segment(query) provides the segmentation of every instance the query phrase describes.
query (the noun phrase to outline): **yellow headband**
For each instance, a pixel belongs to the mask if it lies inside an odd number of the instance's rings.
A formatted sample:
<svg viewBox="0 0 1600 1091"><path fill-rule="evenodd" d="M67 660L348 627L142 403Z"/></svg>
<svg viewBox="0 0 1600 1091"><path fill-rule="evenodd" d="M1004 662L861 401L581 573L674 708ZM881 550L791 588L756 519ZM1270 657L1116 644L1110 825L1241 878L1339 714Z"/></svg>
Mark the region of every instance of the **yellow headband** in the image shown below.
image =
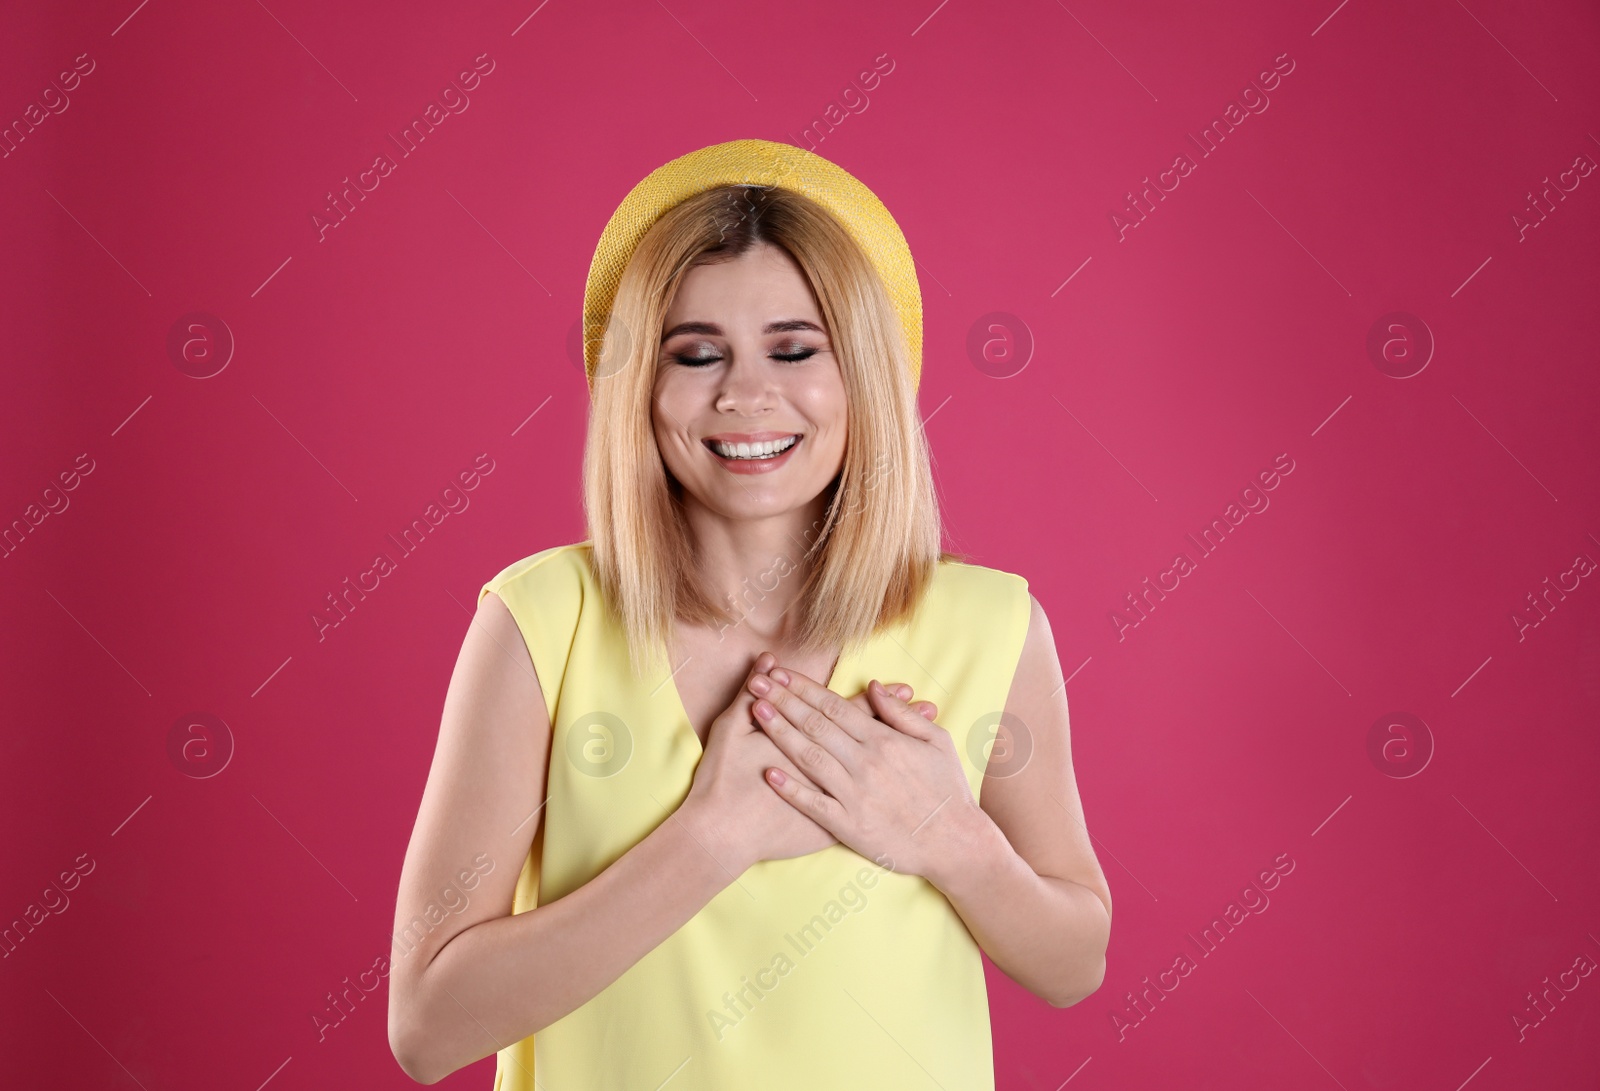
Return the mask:
<svg viewBox="0 0 1600 1091"><path fill-rule="evenodd" d="M729 183L784 187L818 202L840 222L878 271L899 316L908 350L913 388L920 380L922 321L920 289L905 236L883 204L863 183L835 164L811 152L784 144L754 138L717 144L684 155L655 169L629 192L604 228L591 264L583 299L585 369L592 388L603 345L599 333L605 330L621 277L640 239L666 210L691 196Z"/></svg>

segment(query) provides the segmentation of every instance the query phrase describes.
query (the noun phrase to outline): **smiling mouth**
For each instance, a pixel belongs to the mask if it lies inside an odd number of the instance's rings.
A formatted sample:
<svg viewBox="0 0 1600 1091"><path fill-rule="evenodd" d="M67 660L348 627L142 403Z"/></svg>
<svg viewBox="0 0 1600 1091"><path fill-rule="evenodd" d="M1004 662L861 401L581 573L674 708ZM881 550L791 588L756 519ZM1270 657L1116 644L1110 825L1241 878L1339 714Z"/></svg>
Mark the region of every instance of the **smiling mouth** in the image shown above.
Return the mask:
<svg viewBox="0 0 1600 1091"><path fill-rule="evenodd" d="M777 440L754 443L743 443L731 444L716 440L705 440L705 445L717 455L731 461L760 461L778 457L795 446L802 438L797 434Z"/></svg>

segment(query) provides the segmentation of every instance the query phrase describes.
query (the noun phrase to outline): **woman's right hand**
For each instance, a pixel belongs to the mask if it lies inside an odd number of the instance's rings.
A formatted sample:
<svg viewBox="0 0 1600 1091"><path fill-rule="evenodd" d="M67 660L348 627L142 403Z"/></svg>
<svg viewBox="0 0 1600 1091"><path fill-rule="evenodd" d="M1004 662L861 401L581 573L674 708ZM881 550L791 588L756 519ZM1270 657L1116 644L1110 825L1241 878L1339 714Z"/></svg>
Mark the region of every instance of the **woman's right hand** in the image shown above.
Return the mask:
<svg viewBox="0 0 1600 1091"><path fill-rule="evenodd" d="M743 685L733 703L713 720L691 789L677 813L704 849L735 877L756 862L807 855L836 843L835 837L772 790L765 780L764 769L776 766L809 787L814 786L753 722L755 696ZM762 653L745 679L776 666L776 658L770 653ZM913 707L932 720L938 713L932 702L914 702ZM902 683L888 686L906 701L913 697L911 687ZM863 692L849 699L870 715L875 715Z"/></svg>

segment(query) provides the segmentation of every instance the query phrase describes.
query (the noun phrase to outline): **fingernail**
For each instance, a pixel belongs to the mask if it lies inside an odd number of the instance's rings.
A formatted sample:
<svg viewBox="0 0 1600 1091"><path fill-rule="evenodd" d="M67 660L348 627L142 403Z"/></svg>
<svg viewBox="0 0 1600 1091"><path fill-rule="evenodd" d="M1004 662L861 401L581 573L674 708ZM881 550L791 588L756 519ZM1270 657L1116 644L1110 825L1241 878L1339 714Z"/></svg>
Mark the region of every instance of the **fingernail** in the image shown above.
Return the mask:
<svg viewBox="0 0 1600 1091"><path fill-rule="evenodd" d="M774 768L768 770L768 779L775 785L780 786L785 783L787 778L783 771Z"/></svg>
<svg viewBox="0 0 1600 1091"><path fill-rule="evenodd" d="M750 687L755 693L764 695L769 692L771 685L767 677L761 674L758 674L751 679Z"/></svg>
<svg viewBox="0 0 1600 1091"><path fill-rule="evenodd" d="M769 672L771 679L781 685L788 686L791 680L787 672L780 670L773 670Z"/></svg>

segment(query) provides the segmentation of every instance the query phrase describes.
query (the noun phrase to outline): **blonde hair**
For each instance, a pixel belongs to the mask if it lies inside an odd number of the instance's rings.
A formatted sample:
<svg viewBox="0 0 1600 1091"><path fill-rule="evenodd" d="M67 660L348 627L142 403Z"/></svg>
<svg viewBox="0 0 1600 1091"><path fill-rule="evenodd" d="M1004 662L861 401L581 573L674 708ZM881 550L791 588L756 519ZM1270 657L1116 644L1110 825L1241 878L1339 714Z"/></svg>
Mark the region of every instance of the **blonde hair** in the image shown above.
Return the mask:
<svg viewBox="0 0 1600 1091"><path fill-rule="evenodd" d="M587 319L585 336L606 338L594 379L583 466L583 499L596 582L622 625L635 672L670 669L666 655L675 618L695 624L738 624L739 617L708 599L699 582L679 484L666 471L652 428L652 400L665 316L683 276L695 266L734 259L762 242L781 247L800 265L819 304L847 395L847 434L842 469L831 484L826 516L796 544L795 557L773 558L778 577L806 574L796 600L795 641L802 650L851 649L873 633L908 616L930 584L940 561L964 559L941 549L941 527L929 452L908 367L908 350L896 311L874 267L838 221L811 199L780 186L725 185L708 190L669 208L642 238L622 275L606 330Z"/></svg>

